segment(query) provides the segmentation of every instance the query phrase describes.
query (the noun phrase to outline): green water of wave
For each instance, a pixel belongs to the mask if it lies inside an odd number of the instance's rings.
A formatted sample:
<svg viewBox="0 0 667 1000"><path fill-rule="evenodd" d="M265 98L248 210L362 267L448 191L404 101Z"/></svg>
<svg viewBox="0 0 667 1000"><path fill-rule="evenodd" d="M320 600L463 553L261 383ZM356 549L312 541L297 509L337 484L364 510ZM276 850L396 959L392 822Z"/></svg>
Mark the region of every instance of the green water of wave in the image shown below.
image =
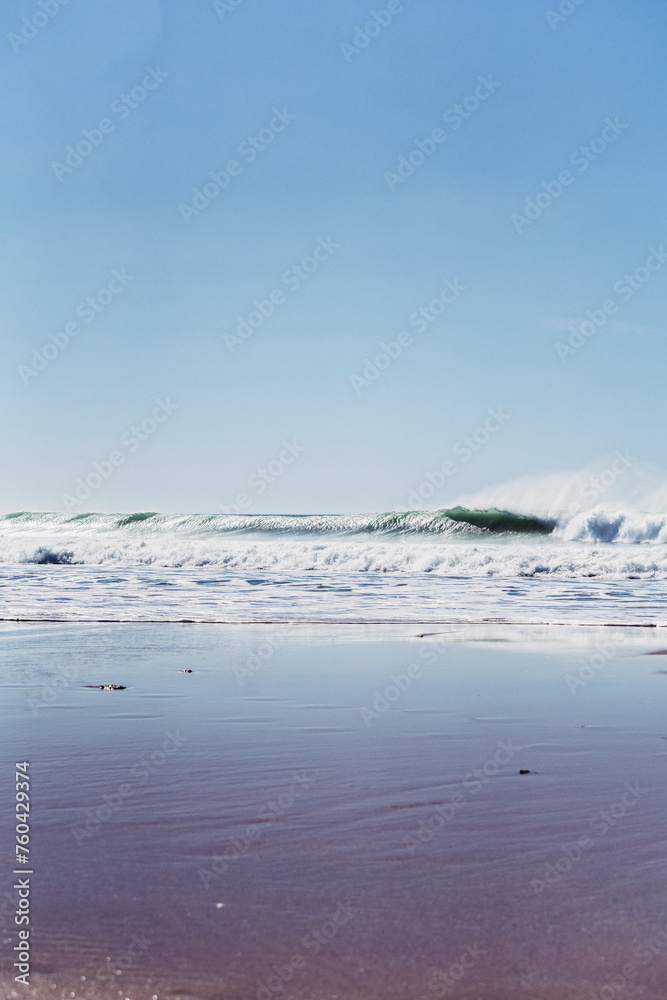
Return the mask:
<svg viewBox="0 0 667 1000"><path fill-rule="evenodd" d="M126 514L81 513L76 515L20 512L0 516L0 524L4 521L16 528L23 523L27 529L68 528L87 532L123 530L182 535L239 534L250 533L290 535L343 534L350 535L369 534L397 536L442 535L468 533L550 534L556 526L556 521L528 515L521 515L493 508L486 510L471 510L458 506L434 511L402 511L341 515L197 514L185 515L138 512Z"/></svg>

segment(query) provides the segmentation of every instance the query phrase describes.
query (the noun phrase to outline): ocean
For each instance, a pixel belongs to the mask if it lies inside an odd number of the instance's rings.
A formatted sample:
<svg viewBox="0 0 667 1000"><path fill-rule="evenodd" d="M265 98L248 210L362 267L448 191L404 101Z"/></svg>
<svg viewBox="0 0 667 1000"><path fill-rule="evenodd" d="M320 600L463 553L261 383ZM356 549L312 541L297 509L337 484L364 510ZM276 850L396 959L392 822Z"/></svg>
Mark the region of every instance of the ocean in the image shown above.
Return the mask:
<svg viewBox="0 0 667 1000"><path fill-rule="evenodd" d="M29 851L18 874L5 870L0 887L0 999L19 996L12 949L18 949L35 1000L251 1000L411 998L606 1000L619 983L651 1000L663 1000L667 986L666 879L661 851L666 800L663 654L667 568L667 517L622 509L566 514L457 508L438 511L326 516L14 513L0 518L0 751L8 776L29 774L30 816L0 815L3 843L29 826ZM24 882L30 890L30 936L20 943L14 917Z"/></svg>
<svg viewBox="0 0 667 1000"><path fill-rule="evenodd" d="M667 576L667 514L650 514L628 509L603 509L552 516L457 509L350 515L216 515L12 513L0 517L0 579L3 589L2 620L119 621L406 623L608 624L658 626L667 623L664 601Z"/></svg>

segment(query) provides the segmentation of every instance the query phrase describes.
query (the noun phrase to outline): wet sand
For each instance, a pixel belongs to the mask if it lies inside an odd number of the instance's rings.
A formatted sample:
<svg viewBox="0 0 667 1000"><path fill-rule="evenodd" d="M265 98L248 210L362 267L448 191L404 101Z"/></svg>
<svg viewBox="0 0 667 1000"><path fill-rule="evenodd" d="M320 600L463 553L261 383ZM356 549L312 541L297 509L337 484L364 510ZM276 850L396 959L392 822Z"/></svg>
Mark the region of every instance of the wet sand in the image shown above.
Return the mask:
<svg viewBox="0 0 667 1000"><path fill-rule="evenodd" d="M32 786L31 986L13 983L10 954L15 943L13 875L3 869L1 996L144 998L184 997L337 1000L456 997L466 1000L661 998L667 997L667 877L664 862L667 673L661 657L644 655L666 643L642 629L369 626L75 625L6 625L1 629L2 761L7 781L15 760L30 760ZM3 808L3 843L13 843L12 814ZM103 684L125 685L125 690L100 690Z"/></svg>

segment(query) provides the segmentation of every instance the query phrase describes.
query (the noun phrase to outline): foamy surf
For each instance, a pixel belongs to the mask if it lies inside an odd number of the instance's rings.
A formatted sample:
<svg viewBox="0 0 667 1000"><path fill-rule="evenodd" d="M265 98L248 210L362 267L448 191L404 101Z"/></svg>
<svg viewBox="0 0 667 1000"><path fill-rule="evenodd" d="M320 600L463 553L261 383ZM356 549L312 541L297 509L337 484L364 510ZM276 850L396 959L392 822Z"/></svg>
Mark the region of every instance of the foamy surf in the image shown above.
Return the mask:
<svg viewBox="0 0 667 1000"><path fill-rule="evenodd" d="M351 515L167 515L155 513L66 515L62 514L18 513L0 517L0 562L4 564L111 566L214 567L232 570L268 570L289 572L437 574L463 576L557 576L569 578L667 578L667 514L597 508L552 519L497 509L473 510L460 507L431 511L392 512Z"/></svg>
<svg viewBox="0 0 667 1000"><path fill-rule="evenodd" d="M0 518L0 618L5 620L238 622L243 621L372 622L479 622L662 625L667 574L667 515L601 508L553 518L492 508L472 510L459 507L440 510L344 515L167 515L148 512L82 515L20 513Z"/></svg>

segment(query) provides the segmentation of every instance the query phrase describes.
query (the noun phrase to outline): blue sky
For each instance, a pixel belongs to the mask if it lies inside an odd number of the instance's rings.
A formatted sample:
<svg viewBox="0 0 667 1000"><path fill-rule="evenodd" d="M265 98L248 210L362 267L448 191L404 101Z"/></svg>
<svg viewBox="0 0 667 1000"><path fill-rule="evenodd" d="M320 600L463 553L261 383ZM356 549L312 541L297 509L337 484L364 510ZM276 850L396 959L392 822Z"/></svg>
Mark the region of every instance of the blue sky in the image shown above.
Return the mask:
<svg viewBox="0 0 667 1000"><path fill-rule="evenodd" d="M626 448L642 462L661 462L657 441L665 371L664 153L667 10L659 0L561 2L513 0L394 0L390 3L239 0L230 3L109 0L19 0L0 16L4 196L0 208L0 273L2 277L2 510L45 510L98 510L218 511L238 502L247 513L379 510L406 504L409 491L449 460L455 467L424 506L444 506L459 495L520 476L586 466ZM506 416L491 433L484 425L499 407ZM464 438L476 434L477 447L466 460Z"/></svg>

